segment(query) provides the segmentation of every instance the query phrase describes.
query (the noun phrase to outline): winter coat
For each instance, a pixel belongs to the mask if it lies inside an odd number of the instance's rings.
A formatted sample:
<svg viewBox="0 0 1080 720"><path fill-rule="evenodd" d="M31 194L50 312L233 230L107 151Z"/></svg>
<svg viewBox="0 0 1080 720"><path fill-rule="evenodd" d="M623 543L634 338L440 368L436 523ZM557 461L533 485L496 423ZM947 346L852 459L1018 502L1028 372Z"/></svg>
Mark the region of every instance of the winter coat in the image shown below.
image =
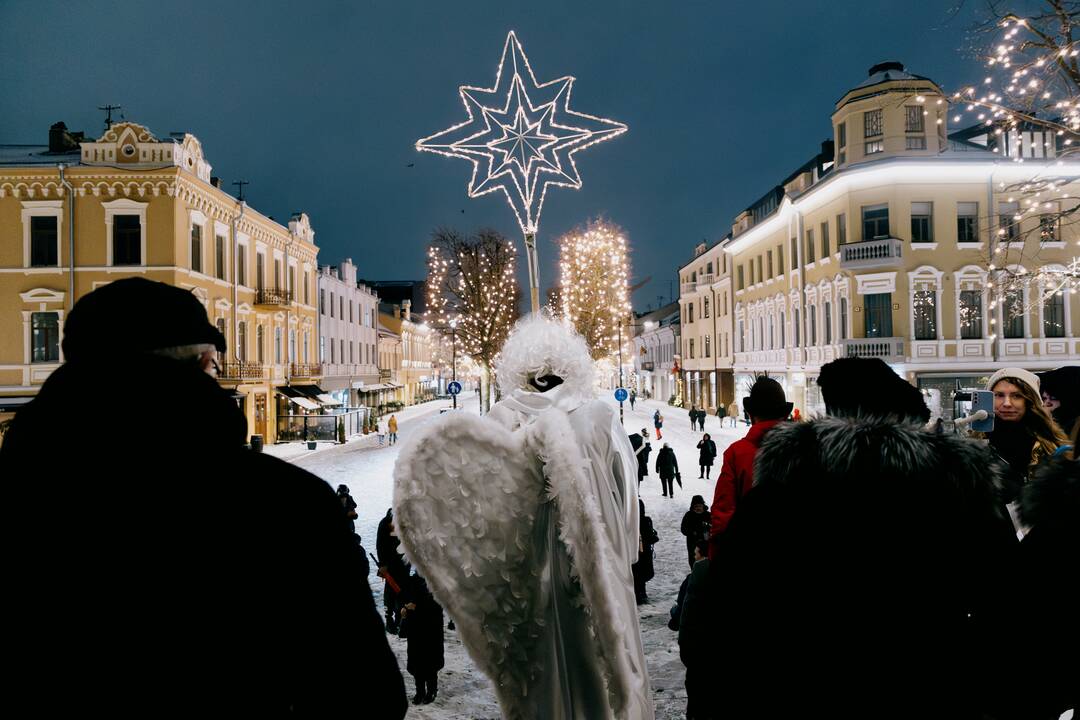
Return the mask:
<svg viewBox="0 0 1080 720"><path fill-rule="evenodd" d="M673 479L679 472L678 465L674 449L670 447L662 447L658 452L655 463L655 471L661 479Z"/></svg>
<svg viewBox="0 0 1080 720"><path fill-rule="evenodd" d="M754 481L754 462L763 439L780 421L774 420L754 423L745 437L731 444L725 451L721 470L714 491L714 496L711 508L711 535L713 542L710 547L710 557L715 557L715 544L726 529L739 500L750 490Z"/></svg>
<svg viewBox="0 0 1080 720"><path fill-rule="evenodd" d="M715 442L710 439L702 439L697 446L699 450L699 465L711 467L716 456L717 450Z"/></svg>
<svg viewBox="0 0 1080 720"><path fill-rule="evenodd" d="M684 515L681 524L681 533L686 536L686 540L688 551L692 553L694 545L699 541L706 541L709 536L711 517L707 507L703 513L695 513L692 509L687 511Z"/></svg>
<svg viewBox="0 0 1080 720"><path fill-rule="evenodd" d="M654 427L658 429L663 427L663 419L662 414L661 416L658 410L654 415Z"/></svg>
<svg viewBox="0 0 1080 720"><path fill-rule="evenodd" d="M644 445L637 454L638 464L638 473L639 479L648 475L648 463L651 452L651 444L645 441Z"/></svg>
<svg viewBox="0 0 1080 720"><path fill-rule="evenodd" d="M404 588L404 603L415 603L415 610L408 610L402 622L407 642L407 670L412 676L425 677L436 673L444 667L444 616L443 609L436 601L423 578L415 574L409 577Z"/></svg>
<svg viewBox="0 0 1080 720"><path fill-rule="evenodd" d="M380 565L386 567L389 574L394 578L398 585L404 589L411 569L410 565L400 551L400 539L395 535L391 534L392 517L388 515L383 517L378 524L376 540L376 554Z"/></svg>
<svg viewBox="0 0 1080 720"><path fill-rule="evenodd" d="M632 565L632 572L636 579L646 582L654 578L653 545L659 541L659 537L654 527L651 517L643 514L640 519L640 549L637 562Z"/></svg>
<svg viewBox="0 0 1080 720"><path fill-rule="evenodd" d="M710 561L706 558L695 563L689 576L689 580L679 613L680 619L678 638L681 660L685 666L708 663L709 653L709 609L707 593L708 579Z"/></svg>
<svg viewBox="0 0 1080 720"><path fill-rule="evenodd" d="M927 708L934 708L934 717L977 717L987 697L985 683L999 681L1004 670L1027 658L1004 660L991 651L1012 628L994 626L996 598L1017 598L1000 571L1016 548L1015 534L994 493L994 472L981 444L952 435L939 436L893 418L828 417L777 426L764 437L754 470L755 486L743 497L726 530L709 572L710 646L717 649L710 667L725 688L725 717L757 716L763 696L771 698L769 717L861 717L873 706L877 717L927 717Z"/></svg>
<svg viewBox="0 0 1080 720"><path fill-rule="evenodd" d="M388 421L387 425L389 433L398 433L398 424L396 416L392 416Z"/></svg>
<svg viewBox="0 0 1080 720"><path fill-rule="evenodd" d="M733 403L727 407L727 417L737 418L739 415L739 409L737 403Z"/></svg>
<svg viewBox="0 0 1080 720"><path fill-rule="evenodd" d="M6 612L5 651L20 661L9 666L2 706L9 717L68 714L73 708L92 716L336 717L356 714L356 698L363 698L371 717L402 718L407 710L404 684L364 574L362 553L333 489L318 477L269 455L244 450L248 424L232 397L196 365L152 356L127 356L123 376L132 388L169 387L169 403L144 403L134 415L125 406L101 402L102 379L116 374L115 358L106 353L100 362L72 361L54 370L34 400L19 410L0 450L0 504ZM341 684L328 690L326 668L340 674ZM55 498L63 497L68 515L58 520ZM342 638L339 619L347 616L349 639Z"/></svg>

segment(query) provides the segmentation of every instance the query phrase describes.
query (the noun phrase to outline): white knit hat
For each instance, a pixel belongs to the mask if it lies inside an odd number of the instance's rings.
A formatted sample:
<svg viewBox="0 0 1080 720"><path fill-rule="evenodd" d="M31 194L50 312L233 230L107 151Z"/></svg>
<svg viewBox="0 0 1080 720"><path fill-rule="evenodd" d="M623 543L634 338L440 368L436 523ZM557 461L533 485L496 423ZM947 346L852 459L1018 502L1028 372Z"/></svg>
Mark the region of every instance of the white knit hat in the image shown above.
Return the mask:
<svg viewBox="0 0 1080 720"><path fill-rule="evenodd" d="M987 385L987 390L993 390L994 385L1002 379L1010 377L1018 379L1022 381L1031 387L1036 395L1040 395L1040 381L1037 375L1024 369L1016 367L1009 367L998 370L991 376Z"/></svg>

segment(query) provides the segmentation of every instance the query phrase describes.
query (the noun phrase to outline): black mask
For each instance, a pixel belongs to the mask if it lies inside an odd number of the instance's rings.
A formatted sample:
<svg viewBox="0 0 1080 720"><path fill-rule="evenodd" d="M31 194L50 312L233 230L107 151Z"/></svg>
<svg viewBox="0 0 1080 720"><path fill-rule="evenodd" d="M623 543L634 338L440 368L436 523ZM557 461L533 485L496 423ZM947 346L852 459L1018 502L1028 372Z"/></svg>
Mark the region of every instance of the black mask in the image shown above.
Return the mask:
<svg viewBox="0 0 1080 720"><path fill-rule="evenodd" d="M548 374L538 377L529 378L529 383L533 388L542 393L547 391L563 383L563 378L552 374Z"/></svg>

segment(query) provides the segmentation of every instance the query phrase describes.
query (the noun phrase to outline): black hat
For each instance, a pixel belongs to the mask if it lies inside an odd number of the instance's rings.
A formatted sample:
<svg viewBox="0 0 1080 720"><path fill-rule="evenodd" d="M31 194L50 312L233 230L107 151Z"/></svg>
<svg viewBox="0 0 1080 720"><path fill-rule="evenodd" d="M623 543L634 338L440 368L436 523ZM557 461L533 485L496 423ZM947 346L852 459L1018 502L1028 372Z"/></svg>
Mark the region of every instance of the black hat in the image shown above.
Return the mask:
<svg viewBox="0 0 1080 720"><path fill-rule="evenodd" d="M91 358L97 353L119 349L140 353L186 345L213 344L220 353L226 350L225 337L209 321L205 308L190 291L163 283L135 277L117 280L87 294L76 303L65 322L62 346L66 361L77 361Z"/></svg>
<svg viewBox="0 0 1080 720"><path fill-rule="evenodd" d="M787 402L783 388L776 380L767 376L761 376L754 382L749 395L744 402L744 410L754 417L765 420L785 418L792 413L793 403Z"/></svg>
<svg viewBox="0 0 1080 720"><path fill-rule="evenodd" d="M920 391L898 375L889 365L879 358L856 358L852 357L834 360L822 366L817 380L829 415L854 416L896 416L902 418L927 422L931 414Z"/></svg>
<svg viewBox="0 0 1080 720"><path fill-rule="evenodd" d="M697 504L705 505L706 504L703 496L699 495L694 495L691 502L691 507Z"/></svg>

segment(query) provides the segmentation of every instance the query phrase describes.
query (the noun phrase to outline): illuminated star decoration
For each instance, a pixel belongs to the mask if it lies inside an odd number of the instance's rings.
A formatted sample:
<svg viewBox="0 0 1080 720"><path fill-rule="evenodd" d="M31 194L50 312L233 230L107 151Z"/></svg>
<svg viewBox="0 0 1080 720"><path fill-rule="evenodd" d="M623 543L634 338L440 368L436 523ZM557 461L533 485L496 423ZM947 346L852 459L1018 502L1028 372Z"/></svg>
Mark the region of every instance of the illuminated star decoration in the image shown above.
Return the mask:
<svg viewBox="0 0 1080 720"><path fill-rule="evenodd" d="M469 160L474 165L467 193L474 197L501 190L510 202L523 232L528 235L536 232L547 189L552 185L580 189L582 184L573 155L585 148L624 133L628 127L621 123L571 110L569 106L574 77L567 76L539 84L513 31L507 36L493 88L461 86L459 92L468 114L468 120L417 142L416 149Z"/></svg>

